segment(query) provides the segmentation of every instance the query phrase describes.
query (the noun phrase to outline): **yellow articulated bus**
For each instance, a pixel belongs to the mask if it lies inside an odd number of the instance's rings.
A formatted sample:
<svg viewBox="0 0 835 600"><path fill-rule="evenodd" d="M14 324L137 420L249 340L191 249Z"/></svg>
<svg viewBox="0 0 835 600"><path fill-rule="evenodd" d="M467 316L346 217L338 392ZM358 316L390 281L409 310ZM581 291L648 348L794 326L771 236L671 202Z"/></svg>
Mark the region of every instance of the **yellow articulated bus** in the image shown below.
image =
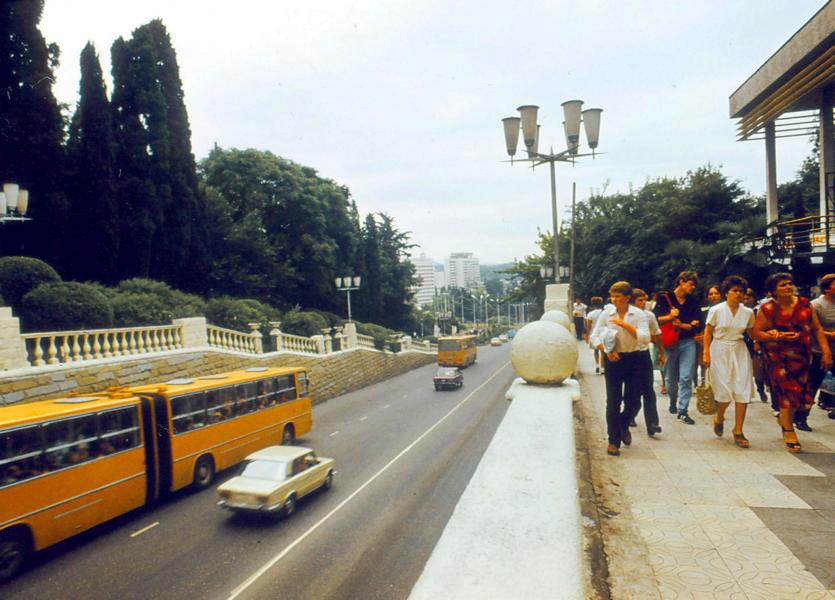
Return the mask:
<svg viewBox="0 0 835 600"><path fill-rule="evenodd" d="M306 371L299 368L257 368L130 388L113 388L107 392L0 408L0 583L14 576L23 568L31 554L189 485L201 490L211 484L215 472L236 464L254 450L289 441L310 431L312 424L312 407Z"/></svg>
<svg viewBox="0 0 835 600"><path fill-rule="evenodd" d="M438 365L449 367L460 367L464 368L476 362L477 356L477 351L476 336L472 335L458 335L454 336L440 337L438 340L438 353L437 357Z"/></svg>

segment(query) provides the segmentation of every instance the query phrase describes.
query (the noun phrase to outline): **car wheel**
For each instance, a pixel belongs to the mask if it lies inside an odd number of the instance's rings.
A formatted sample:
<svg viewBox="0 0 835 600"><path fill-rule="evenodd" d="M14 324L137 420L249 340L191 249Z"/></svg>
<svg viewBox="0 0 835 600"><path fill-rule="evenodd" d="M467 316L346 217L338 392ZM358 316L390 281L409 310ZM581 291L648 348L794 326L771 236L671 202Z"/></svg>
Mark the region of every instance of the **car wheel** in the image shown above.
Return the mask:
<svg viewBox="0 0 835 600"><path fill-rule="evenodd" d="M327 476L323 485L324 490L329 490L332 488L333 482L333 471L329 471Z"/></svg>
<svg viewBox="0 0 835 600"><path fill-rule="evenodd" d="M27 536L20 532L11 532L0 535L0 583L4 582L14 577L24 568L32 552L32 548L31 543Z"/></svg>
<svg viewBox="0 0 835 600"><path fill-rule="evenodd" d="M282 513L284 517L289 517L294 513L296 505L296 498L295 494L291 494L285 501L284 505L282 509Z"/></svg>
<svg viewBox="0 0 835 600"><path fill-rule="evenodd" d="M281 445L292 445L294 438L294 429L292 425L287 425L284 429L282 435Z"/></svg>
<svg viewBox="0 0 835 600"><path fill-rule="evenodd" d="M440 391L441 387L440 385L435 385L434 388L435 386L435 391Z"/></svg>
<svg viewBox="0 0 835 600"><path fill-rule="evenodd" d="M214 478L215 472L215 467L214 462L211 456L206 455L201 457L200 457L195 465L193 483L193 487L197 490L203 490L210 486Z"/></svg>

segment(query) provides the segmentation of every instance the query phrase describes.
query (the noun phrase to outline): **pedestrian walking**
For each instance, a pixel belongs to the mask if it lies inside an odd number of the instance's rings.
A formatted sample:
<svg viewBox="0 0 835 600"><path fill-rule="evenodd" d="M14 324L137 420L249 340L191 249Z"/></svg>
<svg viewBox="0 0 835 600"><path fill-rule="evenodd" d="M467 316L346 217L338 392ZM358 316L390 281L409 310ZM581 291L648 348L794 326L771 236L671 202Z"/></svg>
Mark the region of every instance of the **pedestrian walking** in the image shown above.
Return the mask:
<svg viewBox="0 0 835 600"><path fill-rule="evenodd" d="M654 387L654 372L653 361L648 348L650 344L638 344L638 362L640 374L638 383L640 403L642 407L648 436L652 437L657 433L662 433L656 402L656 397ZM654 347L658 349L658 360L662 367L666 360L665 352L661 341L660 328L654 314L646 308L648 297L647 293L636 287L633 291L633 304L646 315L649 333Z"/></svg>
<svg viewBox="0 0 835 600"><path fill-rule="evenodd" d="M744 421L748 405L753 395L753 368L750 354L744 340L744 334L752 330L754 323L754 311L744 306L741 301L748 284L746 280L737 276L728 276L719 287L726 300L710 308L707 315L704 334L703 363L710 373L711 384L717 405L713 426L714 433L720 437L724 434L724 414L732 401L735 407L735 419L733 432L734 444L742 448L748 448L750 444L743 432Z"/></svg>
<svg viewBox="0 0 835 600"><path fill-rule="evenodd" d="M589 342L589 338L598 318L602 312L603 304L603 298L598 296L594 296L590 298L591 310L587 313L585 323L585 339L593 349L594 353L595 367L596 374L599 374L603 365L603 354Z"/></svg>
<svg viewBox="0 0 835 600"><path fill-rule="evenodd" d="M821 295L811 302L813 308L823 330L831 352L835 349L835 274L827 274L820 279L819 284ZM813 399L817 393L827 373L831 372L835 377L835 366L824 369L822 365L823 354L817 338L813 336L811 342L812 360L810 374ZM794 424L796 428L805 431L812 431L807 421L809 411L797 410L794 415ZM821 394L819 398L819 405L831 413L831 409L835 409L829 394Z"/></svg>
<svg viewBox="0 0 835 600"><path fill-rule="evenodd" d="M629 446L632 440L628 422L637 413L639 376L640 372L639 359L639 348L641 344L647 344L650 339L646 315L638 308L630 304L633 291L629 282L621 281L612 285L609 290L612 305L605 308L599 317L590 336L590 343L604 354L604 360L607 401L606 419L607 423L608 441L607 453L612 456L619 456L621 443Z"/></svg>
<svg viewBox="0 0 835 600"><path fill-rule="evenodd" d="M584 338L586 312L588 307L582 302L580 297L576 297L573 307L573 318L575 326L575 332L577 340L583 340Z"/></svg>
<svg viewBox="0 0 835 600"><path fill-rule="evenodd" d="M653 369L659 371L661 379L659 391L662 395L667 395L666 378L664 364L661 364L659 359L660 353L664 347L662 342L654 343L651 345L651 356ZM658 295L664 292L656 292L653 293L651 300L647 302L646 308L644 309L654 313Z"/></svg>
<svg viewBox="0 0 835 600"><path fill-rule="evenodd" d="M760 344L751 337L749 333L746 333L745 340L752 358L753 375L756 388L760 401L764 403L768 401L765 391L766 380L764 370ZM755 318L759 307L757 301L755 292L752 288L748 288L743 298L743 304L747 307L753 310Z"/></svg>
<svg viewBox="0 0 835 600"><path fill-rule="evenodd" d="M693 393L693 376L696 359L696 345L693 337L701 325L699 304L693 296L698 284L698 275L693 271L684 271L676 277L676 286L672 293L663 293L658 296L655 314L662 327L668 323L674 327L679 339L667 349L666 378L670 400L669 410L673 414L677 414L678 421L691 425L695 423L688 413L689 404Z"/></svg>
<svg viewBox="0 0 835 600"><path fill-rule="evenodd" d="M704 385L707 367L703 363L704 339L704 334L703 329L706 317L710 308L716 305L722 301L722 296L719 285L709 285L706 296L706 304L701 307L701 323L699 331L695 333L694 338L697 350L697 364L695 368L693 380L698 382L697 385Z"/></svg>
<svg viewBox="0 0 835 600"><path fill-rule="evenodd" d="M774 273L767 278L766 286L773 298L762 305L756 317L752 335L762 346L772 399L779 403L778 419L786 449L790 452L801 452L801 446L795 430L793 417L796 410L808 411L813 403L812 388L809 373L811 365L811 336L817 336L822 355L821 368L828 370L832 364L832 354L816 313L807 298L797 296L792 276L787 273Z"/></svg>

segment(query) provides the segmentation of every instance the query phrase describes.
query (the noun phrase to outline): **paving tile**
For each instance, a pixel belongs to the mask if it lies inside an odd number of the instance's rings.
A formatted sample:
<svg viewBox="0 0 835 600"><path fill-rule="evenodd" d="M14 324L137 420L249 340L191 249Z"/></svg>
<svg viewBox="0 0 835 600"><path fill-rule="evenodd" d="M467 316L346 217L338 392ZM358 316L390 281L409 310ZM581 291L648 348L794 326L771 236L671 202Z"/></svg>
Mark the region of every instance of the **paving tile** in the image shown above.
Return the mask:
<svg viewBox="0 0 835 600"><path fill-rule="evenodd" d="M746 506L745 501L728 486L724 481L720 481L721 487L683 486L677 489L686 504L713 505L722 507L727 506Z"/></svg>
<svg viewBox="0 0 835 600"><path fill-rule="evenodd" d="M801 531L779 530L775 533L780 539L814 576L818 578L823 585L828 588L835 587L835 557L832 533L827 531Z"/></svg>
<svg viewBox="0 0 835 600"><path fill-rule="evenodd" d="M830 477L835 478L835 453L825 453L821 452L817 453L809 452L804 452L799 454L798 453L798 458L807 464Z"/></svg>
<svg viewBox="0 0 835 600"><path fill-rule="evenodd" d="M770 452L761 453L753 458L757 464L758 464L767 472L778 475L787 475L817 477L824 477L824 474L801 460L794 455L784 451L782 453Z"/></svg>
<svg viewBox="0 0 835 600"><path fill-rule="evenodd" d="M832 518L827 518L821 513L825 511L800 509L758 507L752 509L759 518L773 531L783 530L794 531L821 531L835 534L835 511L830 511ZM833 546L835 546L835 535L833 535Z"/></svg>
<svg viewBox="0 0 835 600"><path fill-rule="evenodd" d="M751 507L763 507L784 508L807 509L812 508L802 498L788 489L782 489L769 486L740 486L733 488L735 493L741 497L746 504Z"/></svg>
<svg viewBox="0 0 835 600"><path fill-rule="evenodd" d="M661 590L662 598L680 599L720 598L725 599L742 600L746 597L741 587L735 580L717 552L712 549L698 549L688 545L670 544L658 544L650 547L650 563L658 579Z"/></svg>
<svg viewBox="0 0 835 600"><path fill-rule="evenodd" d="M804 500L812 507L818 509L830 509L835 508L835 480L826 477L820 478L780 475L777 479L798 496Z"/></svg>

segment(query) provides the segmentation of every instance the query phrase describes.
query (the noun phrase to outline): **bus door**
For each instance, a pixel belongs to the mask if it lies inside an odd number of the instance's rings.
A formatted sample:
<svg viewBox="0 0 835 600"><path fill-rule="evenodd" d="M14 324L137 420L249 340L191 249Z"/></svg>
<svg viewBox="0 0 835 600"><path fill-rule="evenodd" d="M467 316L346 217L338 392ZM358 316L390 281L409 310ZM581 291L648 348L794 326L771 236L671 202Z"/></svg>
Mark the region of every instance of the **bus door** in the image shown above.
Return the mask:
<svg viewBox="0 0 835 600"><path fill-rule="evenodd" d="M159 394L149 396L153 406L156 436L157 463L158 467L157 474L158 495L162 496L171 491L173 462L172 458L171 435L168 402L166 398Z"/></svg>
<svg viewBox="0 0 835 600"><path fill-rule="evenodd" d="M142 396L140 400L142 424L144 439L146 474L146 504L150 503L159 498L161 492L159 486L159 480L158 476L160 471L158 457L159 456L156 432L156 421L153 409L153 398Z"/></svg>

